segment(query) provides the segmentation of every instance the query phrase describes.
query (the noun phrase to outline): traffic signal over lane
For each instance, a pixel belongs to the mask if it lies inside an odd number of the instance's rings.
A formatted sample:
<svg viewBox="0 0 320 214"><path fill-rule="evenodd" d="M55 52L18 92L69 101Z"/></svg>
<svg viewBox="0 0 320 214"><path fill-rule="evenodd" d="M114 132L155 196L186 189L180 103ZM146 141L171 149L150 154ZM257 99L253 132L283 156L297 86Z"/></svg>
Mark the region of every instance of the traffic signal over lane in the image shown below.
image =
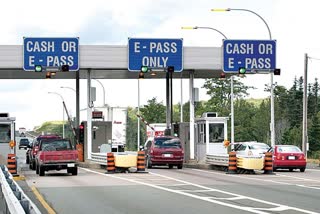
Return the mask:
<svg viewBox="0 0 320 214"><path fill-rule="evenodd" d="M79 143L84 143L84 132L85 128L84 130L85 127L83 121L79 126Z"/></svg>

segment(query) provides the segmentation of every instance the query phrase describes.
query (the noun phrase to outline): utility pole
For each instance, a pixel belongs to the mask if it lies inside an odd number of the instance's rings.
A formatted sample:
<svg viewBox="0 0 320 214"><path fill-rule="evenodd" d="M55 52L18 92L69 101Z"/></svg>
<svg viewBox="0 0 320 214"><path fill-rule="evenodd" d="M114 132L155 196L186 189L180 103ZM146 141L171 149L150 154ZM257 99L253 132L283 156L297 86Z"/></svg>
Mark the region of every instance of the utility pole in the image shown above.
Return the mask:
<svg viewBox="0 0 320 214"><path fill-rule="evenodd" d="M308 142L307 125L307 88L307 78L308 56L309 55L305 54L305 60L304 58L305 63L304 70L303 87L304 87L303 94L303 122L302 139L302 150L305 155L306 159L307 157L307 146Z"/></svg>

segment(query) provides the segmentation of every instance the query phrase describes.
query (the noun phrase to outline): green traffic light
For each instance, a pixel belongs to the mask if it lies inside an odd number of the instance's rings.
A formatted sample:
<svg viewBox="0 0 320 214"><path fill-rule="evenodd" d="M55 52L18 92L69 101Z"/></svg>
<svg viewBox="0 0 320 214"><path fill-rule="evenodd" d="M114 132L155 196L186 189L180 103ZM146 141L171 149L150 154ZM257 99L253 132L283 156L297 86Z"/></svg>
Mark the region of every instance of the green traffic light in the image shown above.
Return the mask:
<svg viewBox="0 0 320 214"><path fill-rule="evenodd" d="M42 72L42 66L40 65L36 65L35 68L35 72Z"/></svg>
<svg viewBox="0 0 320 214"><path fill-rule="evenodd" d="M148 72L148 67L146 66L141 66L141 72L145 73Z"/></svg>
<svg viewBox="0 0 320 214"><path fill-rule="evenodd" d="M239 69L239 74L245 74L246 72L246 68L242 68L244 67L240 68Z"/></svg>

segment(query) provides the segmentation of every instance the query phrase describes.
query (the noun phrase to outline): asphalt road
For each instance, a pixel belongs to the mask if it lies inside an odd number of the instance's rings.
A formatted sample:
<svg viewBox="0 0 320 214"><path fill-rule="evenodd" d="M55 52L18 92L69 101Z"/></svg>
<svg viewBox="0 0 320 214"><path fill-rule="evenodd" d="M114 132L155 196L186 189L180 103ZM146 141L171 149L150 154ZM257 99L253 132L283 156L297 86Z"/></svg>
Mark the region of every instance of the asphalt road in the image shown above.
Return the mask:
<svg viewBox="0 0 320 214"><path fill-rule="evenodd" d="M162 168L148 170L149 173L143 174L133 173L105 174L105 170L80 169L78 176L72 176L63 171L58 172L54 171L47 172L45 177L40 177L30 170L22 171L26 178L26 183L30 186L34 185L53 209L59 214L80 213L108 213L121 214L128 213L132 214L153 213L157 214L182 213L186 214L203 213L284 213L320 213L320 170L318 166L314 169L307 169L305 173L280 171L272 175L265 175L258 172L253 175L246 174L236 175L230 175L220 171L191 169L185 168L181 170ZM19 150L18 155L22 157L18 160L23 168L25 150Z"/></svg>

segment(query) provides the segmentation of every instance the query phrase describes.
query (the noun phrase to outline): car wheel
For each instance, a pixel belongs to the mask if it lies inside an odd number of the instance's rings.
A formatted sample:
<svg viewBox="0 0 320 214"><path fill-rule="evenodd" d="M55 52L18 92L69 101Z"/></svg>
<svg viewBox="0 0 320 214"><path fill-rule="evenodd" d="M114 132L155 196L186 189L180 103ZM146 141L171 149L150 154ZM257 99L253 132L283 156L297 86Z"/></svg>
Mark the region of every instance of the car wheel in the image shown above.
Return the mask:
<svg viewBox="0 0 320 214"><path fill-rule="evenodd" d="M39 176L44 176L45 175L45 171L43 167L38 167L39 169Z"/></svg>
<svg viewBox="0 0 320 214"><path fill-rule="evenodd" d="M30 164L32 164L31 167L32 170L35 170L36 168L36 163L34 161Z"/></svg>
<svg viewBox="0 0 320 214"><path fill-rule="evenodd" d="M152 163L150 157L147 157L147 162L146 160L147 164L147 168L150 168L148 169L152 168Z"/></svg>
<svg viewBox="0 0 320 214"><path fill-rule="evenodd" d="M305 166L304 168L300 168L300 172L305 172L305 168L306 170Z"/></svg>
<svg viewBox="0 0 320 214"><path fill-rule="evenodd" d="M173 167L173 165L171 164L169 164L169 169L172 169Z"/></svg>
<svg viewBox="0 0 320 214"><path fill-rule="evenodd" d="M36 166L36 174L40 174L39 173L40 169L39 171L39 166Z"/></svg>
<svg viewBox="0 0 320 214"><path fill-rule="evenodd" d="M21 148L22 147L19 147L19 151Z"/></svg>
<svg viewBox="0 0 320 214"><path fill-rule="evenodd" d="M277 170L276 166L275 168L274 166L273 171L276 172Z"/></svg>
<svg viewBox="0 0 320 214"><path fill-rule="evenodd" d="M77 175L78 173L78 169L79 168L76 167L72 168L72 173L71 171L72 175Z"/></svg>
<svg viewBox="0 0 320 214"><path fill-rule="evenodd" d="M179 169L182 169L183 168L183 164L181 164L177 165L178 170Z"/></svg>
<svg viewBox="0 0 320 214"><path fill-rule="evenodd" d="M293 168L289 168L289 172L293 172Z"/></svg>
<svg viewBox="0 0 320 214"><path fill-rule="evenodd" d="M27 155L26 160L26 164L29 164L29 157Z"/></svg>

